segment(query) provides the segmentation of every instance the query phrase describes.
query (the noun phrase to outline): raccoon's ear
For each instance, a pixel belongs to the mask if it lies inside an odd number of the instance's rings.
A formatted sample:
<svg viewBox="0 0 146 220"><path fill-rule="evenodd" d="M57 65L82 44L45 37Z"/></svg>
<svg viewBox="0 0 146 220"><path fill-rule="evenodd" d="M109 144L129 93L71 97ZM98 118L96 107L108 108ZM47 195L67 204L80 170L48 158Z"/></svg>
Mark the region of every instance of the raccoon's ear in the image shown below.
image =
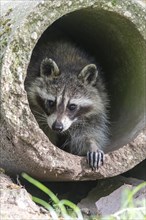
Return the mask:
<svg viewBox="0 0 146 220"><path fill-rule="evenodd" d="M90 64L86 66L85 66L81 71L78 76L79 79L85 84L89 84L93 85L97 82L96 81L98 75L98 71L97 68L95 64Z"/></svg>
<svg viewBox="0 0 146 220"><path fill-rule="evenodd" d="M40 74L41 76L45 76L50 77L48 76L55 77L56 77L60 74L59 69L56 63L51 59L46 58L41 62L40 69Z"/></svg>

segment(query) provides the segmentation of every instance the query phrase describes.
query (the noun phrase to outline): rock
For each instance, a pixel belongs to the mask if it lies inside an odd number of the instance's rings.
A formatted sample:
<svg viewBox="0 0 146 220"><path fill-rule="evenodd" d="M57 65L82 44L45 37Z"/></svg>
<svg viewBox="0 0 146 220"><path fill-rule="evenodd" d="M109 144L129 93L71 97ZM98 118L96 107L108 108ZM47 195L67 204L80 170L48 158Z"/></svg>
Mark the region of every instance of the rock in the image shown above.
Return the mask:
<svg viewBox="0 0 146 220"><path fill-rule="evenodd" d="M44 213L42 212L40 207L38 206L32 201L31 196L25 189L18 185L13 183L11 179L6 175L4 174L0 174L0 178L1 180L0 184L1 194L1 207L0 218L4 220L13 219L11 220L17 219L21 220L22 219L28 220L33 219L42 219L51 220L51 218L48 212Z"/></svg>
<svg viewBox="0 0 146 220"><path fill-rule="evenodd" d="M87 215L84 211L84 210L88 210L88 213L90 213L93 215L101 215L103 216L114 213L120 209L121 205L121 196L125 188L132 189L144 181L133 178L128 178L120 176L116 176L118 177L109 178L104 180L98 180L97 186L91 190L86 198L82 199L78 205L83 211L83 213ZM135 201L140 199L141 198L145 198L146 194L145 189L141 189L135 196Z"/></svg>
<svg viewBox="0 0 146 220"><path fill-rule="evenodd" d="M120 211L122 205L121 202L123 198L123 194L126 189L131 190L134 188L133 186L128 184L125 184L123 185L114 191L109 195L105 197L100 198L95 204L96 204L97 209L97 213L100 213L101 216L107 216L115 213L119 211ZM134 195L133 202L135 205L135 207L138 207L143 199L146 203L146 186L145 188L140 190L139 192ZM128 196L127 199L128 201ZM125 200L124 202L126 202Z"/></svg>
<svg viewBox="0 0 146 220"><path fill-rule="evenodd" d="M123 185L114 191L109 195L105 197L100 198L96 203L95 202L97 208L97 212L100 213L101 216L104 216L113 214L118 211L120 210L121 206L122 196L125 189L127 189L131 190L132 188L132 186L127 184L125 184Z"/></svg>
<svg viewBox="0 0 146 220"><path fill-rule="evenodd" d="M81 1L77 0L69 3L70 7L68 7L67 1L46 1L38 0L36 1L12 1L2 4L2 18L1 22L2 26L1 45L1 92L1 118L0 127L1 149L1 157L0 166L10 173L14 175L26 172L34 177L45 181L49 180L62 181L91 180L100 179L117 175L130 169L146 158L146 147L144 138L145 134L142 129L144 128L144 121L145 109L143 100L145 96L145 71L146 67L145 56L145 3L142 1L111 1L109 2L105 0ZM24 85L28 66L32 52L38 40L48 27L50 27L54 22L63 28L72 32L67 34L76 34L76 38L86 44L84 45L92 49L96 57L97 47L101 53L102 61L107 69L107 79L109 83L109 91L111 99L112 134L111 143L107 152L105 165L97 171L92 171L88 166L85 158L76 156L65 152L54 146L39 127L30 109ZM109 153L113 149L116 151Z"/></svg>

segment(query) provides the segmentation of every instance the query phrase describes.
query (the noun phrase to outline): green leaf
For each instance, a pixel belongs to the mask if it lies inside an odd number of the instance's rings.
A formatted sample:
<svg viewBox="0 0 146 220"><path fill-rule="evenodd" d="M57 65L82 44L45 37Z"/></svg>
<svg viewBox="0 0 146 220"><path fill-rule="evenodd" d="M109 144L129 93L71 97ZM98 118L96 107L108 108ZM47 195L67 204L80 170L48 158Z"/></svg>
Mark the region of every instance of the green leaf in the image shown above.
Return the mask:
<svg viewBox="0 0 146 220"><path fill-rule="evenodd" d="M53 202L57 204L58 202L59 204L59 200L55 194L45 186L41 183L28 175L29 174L23 173L22 172L22 177L26 179L26 180L34 185L49 196L52 200Z"/></svg>
<svg viewBox="0 0 146 220"><path fill-rule="evenodd" d="M33 196L32 197L33 201L41 205L47 209L48 211L49 209L50 214L54 220L58 220L58 216L54 209L53 209L51 205L46 202L45 201Z"/></svg>

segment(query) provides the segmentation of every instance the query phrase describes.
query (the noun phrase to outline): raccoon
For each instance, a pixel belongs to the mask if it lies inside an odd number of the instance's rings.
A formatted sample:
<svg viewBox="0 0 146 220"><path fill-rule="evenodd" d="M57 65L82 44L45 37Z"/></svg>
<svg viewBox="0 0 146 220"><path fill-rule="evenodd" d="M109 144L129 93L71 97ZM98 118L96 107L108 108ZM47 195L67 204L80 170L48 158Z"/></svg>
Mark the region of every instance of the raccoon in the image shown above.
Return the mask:
<svg viewBox="0 0 146 220"><path fill-rule="evenodd" d="M35 116L40 126L55 145L73 154L81 156L87 156L87 162L92 169L96 169L102 165L104 161L104 149L108 142L108 118L107 114L108 98L102 78L100 69L93 58L87 54L84 50L80 48L70 41L63 41L49 42L45 45L45 49L33 54L33 59L28 69L28 75L25 82L25 85L31 109ZM44 124L40 125L42 121ZM47 128L45 131L45 128L47 124Z"/></svg>

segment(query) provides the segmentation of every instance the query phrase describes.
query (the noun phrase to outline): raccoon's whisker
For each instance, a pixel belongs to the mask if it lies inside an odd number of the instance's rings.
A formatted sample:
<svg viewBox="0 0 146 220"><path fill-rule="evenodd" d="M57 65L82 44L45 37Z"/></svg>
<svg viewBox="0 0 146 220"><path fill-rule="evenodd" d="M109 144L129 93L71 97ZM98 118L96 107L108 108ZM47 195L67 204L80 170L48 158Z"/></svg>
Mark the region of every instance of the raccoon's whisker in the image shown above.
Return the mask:
<svg viewBox="0 0 146 220"><path fill-rule="evenodd" d="M45 115L41 114L40 115L37 111L35 114L37 115L37 120L43 119L42 120L46 121L46 119Z"/></svg>
<svg viewBox="0 0 146 220"><path fill-rule="evenodd" d="M46 122L47 123L45 119L43 118L38 118L36 119L40 122Z"/></svg>
<svg viewBox="0 0 146 220"><path fill-rule="evenodd" d="M32 111L39 116L41 116L45 118L47 117L42 113L39 112L35 110Z"/></svg>
<svg viewBox="0 0 146 220"><path fill-rule="evenodd" d="M47 123L46 119L42 118L38 118L37 116L37 121L40 122L46 122Z"/></svg>
<svg viewBox="0 0 146 220"><path fill-rule="evenodd" d="M44 121L38 121L40 125L45 125L48 124Z"/></svg>
<svg viewBox="0 0 146 220"><path fill-rule="evenodd" d="M46 125L44 128L44 130L47 130L49 128L48 124L44 124Z"/></svg>
<svg viewBox="0 0 146 220"><path fill-rule="evenodd" d="M37 113L37 114L42 116L43 114L33 109L33 112Z"/></svg>
<svg viewBox="0 0 146 220"><path fill-rule="evenodd" d="M71 140L67 139L66 140L61 147L63 150L68 144L69 146L70 141Z"/></svg>
<svg viewBox="0 0 146 220"><path fill-rule="evenodd" d="M46 117L41 116L37 116L38 121L39 120L43 120L46 121Z"/></svg>
<svg viewBox="0 0 146 220"><path fill-rule="evenodd" d="M64 131L64 135L68 135L69 133L69 129L68 131Z"/></svg>

